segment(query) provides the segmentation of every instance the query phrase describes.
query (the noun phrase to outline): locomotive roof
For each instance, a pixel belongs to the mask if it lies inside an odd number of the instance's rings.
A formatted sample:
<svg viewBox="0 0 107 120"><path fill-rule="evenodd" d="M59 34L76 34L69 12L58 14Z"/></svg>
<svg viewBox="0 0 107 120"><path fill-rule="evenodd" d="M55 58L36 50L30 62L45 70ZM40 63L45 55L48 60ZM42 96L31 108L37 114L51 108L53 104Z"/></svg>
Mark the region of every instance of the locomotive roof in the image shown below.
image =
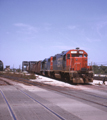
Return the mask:
<svg viewBox="0 0 107 120"><path fill-rule="evenodd" d="M68 51L64 51L60 54L62 55L65 55L66 53L70 51L71 50L66 50ZM74 51L74 50L78 50L76 49L70 49ZM84 50L79 49L80 51L84 51L85 52Z"/></svg>
<svg viewBox="0 0 107 120"><path fill-rule="evenodd" d="M82 51L85 51L78 48L74 49L71 49L66 51L62 51L62 52L63 53L57 54L48 58L46 58L40 62L45 62L46 61L52 57L55 57L58 56L56 57L61 56L65 56L63 55L67 54L67 52L71 51L69 50L73 50L73 51L78 49Z"/></svg>
<svg viewBox="0 0 107 120"><path fill-rule="evenodd" d="M2 64L3 62L0 60L0 61Z"/></svg>
<svg viewBox="0 0 107 120"><path fill-rule="evenodd" d="M45 58L45 59L40 62L44 62L48 60L48 58Z"/></svg>
<svg viewBox="0 0 107 120"><path fill-rule="evenodd" d="M63 50L62 55L65 55L69 50L65 51L64 52Z"/></svg>

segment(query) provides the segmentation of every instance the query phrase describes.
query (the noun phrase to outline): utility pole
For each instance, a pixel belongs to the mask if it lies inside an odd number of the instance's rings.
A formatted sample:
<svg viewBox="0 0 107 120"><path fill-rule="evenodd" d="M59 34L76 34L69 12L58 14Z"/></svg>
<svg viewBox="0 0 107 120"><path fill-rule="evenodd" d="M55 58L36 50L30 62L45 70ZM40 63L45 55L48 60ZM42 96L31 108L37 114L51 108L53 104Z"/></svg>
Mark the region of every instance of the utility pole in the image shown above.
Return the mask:
<svg viewBox="0 0 107 120"><path fill-rule="evenodd" d="M14 63L13 65L13 73L14 71Z"/></svg>

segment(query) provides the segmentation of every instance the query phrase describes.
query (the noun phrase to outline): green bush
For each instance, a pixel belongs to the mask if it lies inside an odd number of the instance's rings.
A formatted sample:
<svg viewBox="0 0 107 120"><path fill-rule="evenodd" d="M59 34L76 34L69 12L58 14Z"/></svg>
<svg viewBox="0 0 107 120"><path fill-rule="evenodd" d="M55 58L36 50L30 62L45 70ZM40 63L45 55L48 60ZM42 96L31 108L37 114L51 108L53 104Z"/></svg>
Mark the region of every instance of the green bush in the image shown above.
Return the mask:
<svg viewBox="0 0 107 120"><path fill-rule="evenodd" d="M93 65L93 70L95 74L107 74L107 66L100 65L102 66Z"/></svg>

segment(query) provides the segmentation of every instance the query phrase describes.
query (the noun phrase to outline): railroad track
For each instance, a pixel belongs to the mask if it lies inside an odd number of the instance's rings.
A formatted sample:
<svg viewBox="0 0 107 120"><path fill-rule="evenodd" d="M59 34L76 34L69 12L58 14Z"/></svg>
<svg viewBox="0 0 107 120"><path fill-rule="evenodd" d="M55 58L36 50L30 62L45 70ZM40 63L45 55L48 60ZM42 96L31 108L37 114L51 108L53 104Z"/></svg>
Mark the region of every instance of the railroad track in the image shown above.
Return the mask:
<svg viewBox="0 0 107 120"><path fill-rule="evenodd" d="M13 119L13 120L17 120L15 115L12 109L10 104L9 103L7 99L1 89L0 92L2 95L7 105L11 115Z"/></svg>
<svg viewBox="0 0 107 120"><path fill-rule="evenodd" d="M102 91L107 93L107 85L87 85L87 88L89 88Z"/></svg>
<svg viewBox="0 0 107 120"><path fill-rule="evenodd" d="M107 97L100 96L95 94L93 94L89 92L84 91L80 89L76 90L72 88L73 89L69 88L71 89L66 88L68 89L61 87L55 87L54 85L54 87L50 85L45 84L45 83L34 82L27 80L23 79L19 79L15 78L14 79L16 81L21 82L25 84L32 85L40 87L47 89L49 89L68 96L71 97L73 97L78 99L83 100L87 102L88 102L101 106L105 108L107 108L107 104L106 100L107 102ZM13 78L11 78L9 79L13 79ZM97 102L96 100L97 98ZM89 86L90 88L90 85Z"/></svg>
<svg viewBox="0 0 107 120"><path fill-rule="evenodd" d="M61 120L65 120L65 118L64 118L49 108L43 104L39 101L34 98L27 93L23 91L18 88L18 90L29 98L36 102L44 108L56 116ZM11 107L11 106L7 99L1 89L0 92L2 95L7 105L13 119L16 120L17 120L17 116L15 116L15 114Z"/></svg>
<svg viewBox="0 0 107 120"><path fill-rule="evenodd" d="M64 120L66 120L61 116L59 115L55 112L43 104L39 101L34 98L25 92L21 90L20 90L24 95L28 96L28 97L36 102L46 109L53 114L59 118L59 119Z"/></svg>
<svg viewBox="0 0 107 120"><path fill-rule="evenodd" d="M82 90L76 90L78 91L72 90L68 91L70 92L66 91L61 91L54 89L51 90L57 91L66 95L75 97L76 98L90 102L104 107L107 108L107 102L105 103L100 103L94 100L94 97L96 100L96 98L100 99L100 101L104 100L107 101L107 97L103 97L90 93L88 93ZM92 101L91 99L92 97ZM83 98L83 96L84 96L84 97ZM89 99L88 100L88 98L89 98Z"/></svg>
<svg viewBox="0 0 107 120"><path fill-rule="evenodd" d="M50 112L56 116L61 120L65 120L65 118L63 118L63 117L59 115L55 112L43 104L39 101L34 98L24 91L16 87L18 90L29 98L36 102ZM9 104L8 100L2 90L0 88L0 92L3 97L5 102L6 102L7 105L11 115L14 120L17 120L17 116L15 116L15 114L12 108L11 107L10 102ZM6 84L10 85L9 82L2 80L3 81L5 82L3 83L8 83ZM25 81L24 80L24 82L25 82ZM28 82L27 83L28 85ZM29 82L29 84L30 84L30 83Z"/></svg>
<svg viewBox="0 0 107 120"><path fill-rule="evenodd" d="M10 83L1 79L0 80L0 86L6 85L10 85Z"/></svg>
<svg viewBox="0 0 107 120"><path fill-rule="evenodd" d="M44 108L45 109L54 115L59 119L57 120L67 120L65 118L58 114L59 113L53 112L55 111L51 109L44 104L39 101L23 90L22 90L18 87L14 86L16 89L17 87L17 90L24 94L26 96L30 99L34 101ZM17 115L16 115L14 110L11 106L11 105L5 95L1 89L0 88L0 92L2 96L3 97L5 102L6 102L8 108L13 119L14 120L18 120ZM6 80L4 82L8 83ZM28 82L26 82L27 83L28 85ZM75 116L74 119L75 120ZM16 81L16 80L15 79L15 81ZM24 82L25 84L25 81ZM30 84L31 83L29 83L29 84ZM64 111L64 113L65 113L65 112ZM69 114L69 113L68 112L68 114Z"/></svg>
<svg viewBox="0 0 107 120"><path fill-rule="evenodd" d="M107 77L106 77L94 76L93 79L99 80L103 80L105 77L105 81L107 81Z"/></svg>

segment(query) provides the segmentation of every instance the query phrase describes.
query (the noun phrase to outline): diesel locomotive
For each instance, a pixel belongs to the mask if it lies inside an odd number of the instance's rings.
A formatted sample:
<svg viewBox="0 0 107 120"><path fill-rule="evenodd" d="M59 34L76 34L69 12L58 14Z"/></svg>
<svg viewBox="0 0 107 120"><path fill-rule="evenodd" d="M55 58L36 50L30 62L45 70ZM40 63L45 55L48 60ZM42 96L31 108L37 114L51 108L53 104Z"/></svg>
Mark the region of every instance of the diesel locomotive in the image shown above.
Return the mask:
<svg viewBox="0 0 107 120"><path fill-rule="evenodd" d="M78 48L74 49L73 49L66 51L64 51L60 54L56 54L55 56L51 56L50 58L45 59L42 61L35 61L35 62L32 66L31 62L29 62L29 66L30 70L28 71L33 72L39 74L40 74L54 78L62 79L66 81L71 81L73 83L86 83L93 82L93 75L92 66L88 66L88 55L85 51ZM33 67L30 67L31 66Z"/></svg>

